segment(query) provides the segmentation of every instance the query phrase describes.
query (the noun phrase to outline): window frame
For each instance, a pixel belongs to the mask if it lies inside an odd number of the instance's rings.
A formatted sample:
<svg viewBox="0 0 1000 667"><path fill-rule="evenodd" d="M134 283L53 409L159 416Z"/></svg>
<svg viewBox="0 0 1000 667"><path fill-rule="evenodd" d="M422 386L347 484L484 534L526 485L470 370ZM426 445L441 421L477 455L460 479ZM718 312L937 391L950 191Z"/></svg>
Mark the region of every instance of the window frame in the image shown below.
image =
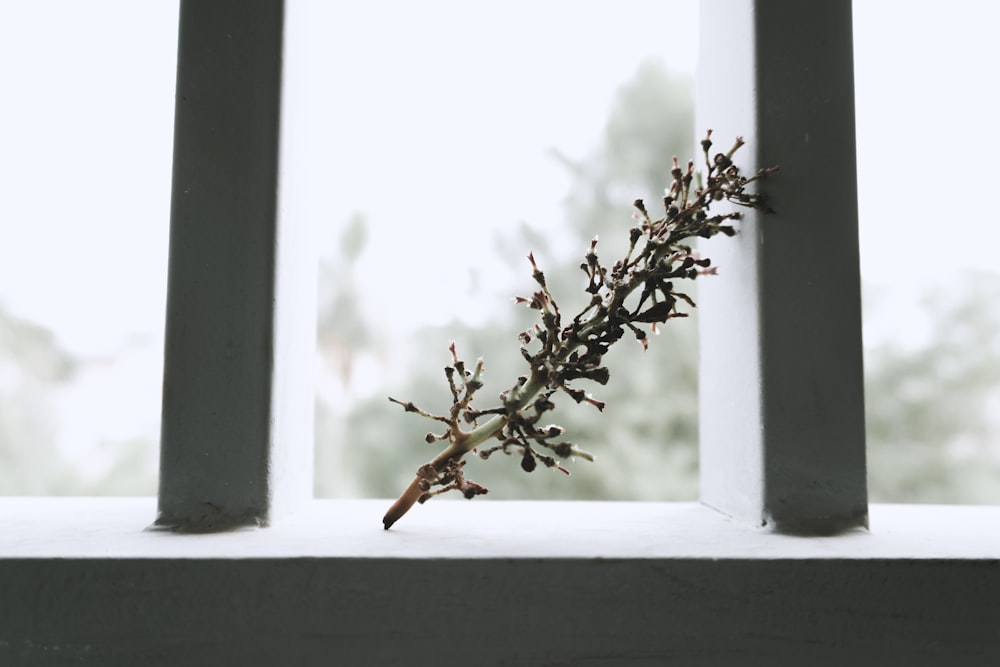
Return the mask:
<svg viewBox="0 0 1000 667"><path fill-rule="evenodd" d="M272 103L279 97L283 2L200 2L182 0L175 156L194 151L194 170L175 165L165 384L163 466L158 513L162 531L142 531L152 518L152 499L0 499L0 659L13 664L216 664L240 659L245 664L414 661L491 664L729 664L837 664L864 658L937 665L944 656L977 665L999 656L1000 543L994 536L1000 509L873 506L873 533L859 527L856 440L847 439L842 454L847 462L819 484L819 501L797 502L814 449L794 447L775 425L772 394L774 352L760 343L778 326L789 326L780 301L794 299L794 289L744 300L753 329L747 364L737 372L756 389L747 405L722 400L709 387L708 403L739 412L709 461L707 476L726 491L698 503L443 502L385 533L377 521L382 501L310 500L310 435L312 330L314 277L303 268L309 240L294 217L282 216L281 149L275 144L252 159L231 159L261 136L278 138L280 113L239 115L248 105ZM705 29L731 17L729 46L750 55L751 97L737 98L761 144L753 156L759 166L774 158L776 120L768 114L767 73L788 56L780 35L795 31L798 45L823 44L807 30L811 4L761 1L701 4ZM738 285L749 276L755 289L771 288L766 273L775 256L753 252L747 264L727 262ZM775 188L784 217L806 216L789 193L812 187L790 168ZM839 271L856 276L856 221L838 230ZM853 403L853 341L833 359L849 369L834 415ZM859 295L849 288L831 295L850 330ZM199 256L207 242L221 246L242 234L241 251ZM842 0L823 5L842 20L822 23L842 30L851 4ZM213 189L198 186L206 171L234 180ZM853 155L841 155L844 183L850 200ZM205 343L210 334L219 346L185 358L194 339ZM231 76L256 61L268 77ZM789 462L795 474L775 475L773 457ZM727 305L708 294L701 307L718 313ZM253 419L249 447L246 432L225 424ZM803 538L782 533L801 530L832 536ZM710 325L707 343L728 345ZM720 120L720 143L735 120ZM705 94L731 100L732 88ZM824 418L820 408L805 410L809 420ZM759 230L743 243L764 243ZM726 58L712 43L709 58ZM793 152L796 165L811 153ZM829 498L848 500L830 510ZM777 363L779 375L796 369ZM810 243L800 234L790 244Z"/></svg>
<svg viewBox="0 0 1000 667"><path fill-rule="evenodd" d="M152 498L0 499L5 536L0 568L0 660L9 665L135 665L218 664L271 665L283 660L303 664L533 664L746 665L939 664L992 664L1000 654L1000 562L999 507L872 506L873 532L858 529L833 536L804 538L746 525L698 503L444 501L389 532L377 525L383 500L314 500L270 528L197 535L142 530L155 506Z"/></svg>
<svg viewBox="0 0 1000 667"><path fill-rule="evenodd" d="M868 525L854 87L852 6L848 0L813 4L771 1L702 3L699 69L696 79L696 127L715 129L713 151L727 149L734 135L744 131L748 144L739 155L746 172L778 165L780 174L763 184L774 213L750 212L735 239L712 239L698 247L723 268L718 277L699 286L700 500L734 517L786 531L826 533Z"/></svg>
<svg viewBox="0 0 1000 667"><path fill-rule="evenodd" d="M867 513L855 143L851 6L844 0L812 9L786 3L702 4L696 124L715 129L716 152L743 127L749 131L744 170L784 163L787 174L766 184L778 213L747 212L741 236L703 245L727 269L700 291L701 499L724 513L781 530L824 533L866 525ZM307 217L298 214L280 176L293 168L294 125L281 117L284 8L273 2L234 18L226 5L182 3L179 42L158 525L196 531L268 523L273 510L301 505L312 468L307 390L313 388L309 359L315 322L315 272L302 270L310 253ZM838 207L828 206L827 191L838 192Z"/></svg>

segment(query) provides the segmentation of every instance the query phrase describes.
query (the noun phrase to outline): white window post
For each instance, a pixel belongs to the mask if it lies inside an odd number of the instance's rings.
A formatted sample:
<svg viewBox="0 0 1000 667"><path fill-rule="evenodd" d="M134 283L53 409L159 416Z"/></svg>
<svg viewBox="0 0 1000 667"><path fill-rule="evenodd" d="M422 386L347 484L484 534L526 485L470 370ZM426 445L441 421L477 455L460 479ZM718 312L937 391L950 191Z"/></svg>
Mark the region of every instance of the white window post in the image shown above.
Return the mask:
<svg viewBox="0 0 1000 667"><path fill-rule="evenodd" d="M701 501L737 518L783 531L825 533L867 525L867 514L855 149L851 0L806 3L793 0L721 0L701 3L701 54L697 80L697 129L714 128L712 152L728 150L738 133L748 139L737 160L747 174L759 167L780 166L779 176L762 183L776 214L747 213L739 236L700 246L720 269L720 277L700 281Z"/></svg>
<svg viewBox="0 0 1000 667"><path fill-rule="evenodd" d="M180 17L162 426L158 526L187 531L207 531L266 524L279 509L311 496L314 327L315 319L315 273L308 266L302 222L279 215L278 186L284 2L269 0L182 1Z"/></svg>

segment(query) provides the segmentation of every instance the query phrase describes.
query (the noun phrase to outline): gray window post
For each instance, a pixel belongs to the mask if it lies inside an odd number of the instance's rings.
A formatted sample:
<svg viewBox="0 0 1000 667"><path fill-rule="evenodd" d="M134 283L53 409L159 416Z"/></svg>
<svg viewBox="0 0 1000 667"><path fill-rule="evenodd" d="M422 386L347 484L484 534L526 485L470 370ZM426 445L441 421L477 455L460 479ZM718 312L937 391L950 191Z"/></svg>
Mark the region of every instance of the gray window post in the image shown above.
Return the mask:
<svg viewBox="0 0 1000 667"><path fill-rule="evenodd" d="M314 399L311 359L315 349L314 273L304 267L310 253L302 253L304 233L300 221L279 216L279 143L284 3L272 0L227 0L208 2L183 0L180 14L162 423L158 526L184 531L208 531L268 523L276 512L312 495L312 410Z"/></svg>
<svg viewBox="0 0 1000 667"><path fill-rule="evenodd" d="M763 183L776 214L749 213L736 240L702 244L702 249L720 268L720 277L700 281L701 372L701 501L725 513L753 523L791 532L833 532L867 524L867 512L856 183L851 0L805 3L794 0L721 0L701 3L701 37L696 114L699 131L714 128L715 149L726 151L739 133L748 139L737 160L747 170L779 164L779 176Z"/></svg>

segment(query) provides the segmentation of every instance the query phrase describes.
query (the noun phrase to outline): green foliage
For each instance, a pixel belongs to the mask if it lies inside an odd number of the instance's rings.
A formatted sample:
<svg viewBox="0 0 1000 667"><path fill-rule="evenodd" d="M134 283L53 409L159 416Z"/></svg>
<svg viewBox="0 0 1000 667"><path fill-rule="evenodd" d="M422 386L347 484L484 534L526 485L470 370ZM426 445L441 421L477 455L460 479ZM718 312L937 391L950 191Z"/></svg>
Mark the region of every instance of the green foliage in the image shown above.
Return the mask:
<svg viewBox="0 0 1000 667"><path fill-rule="evenodd" d="M866 395L870 490L873 501L961 503L1000 503L1000 336L1000 274L972 272L962 275L955 285L926 294L924 304L929 317L929 337L915 350L893 343L866 349Z"/></svg>

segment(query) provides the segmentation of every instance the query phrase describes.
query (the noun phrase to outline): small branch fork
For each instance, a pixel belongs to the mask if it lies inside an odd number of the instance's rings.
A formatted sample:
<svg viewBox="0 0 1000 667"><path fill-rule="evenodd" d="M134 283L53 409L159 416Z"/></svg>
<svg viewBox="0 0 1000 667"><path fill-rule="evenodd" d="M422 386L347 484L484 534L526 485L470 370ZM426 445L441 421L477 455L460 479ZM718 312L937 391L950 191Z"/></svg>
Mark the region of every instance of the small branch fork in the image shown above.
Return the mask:
<svg viewBox="0 0 1000 667"><path fill-rule="evenodd" d="M664 216L653 220L642 200L636 200L627 254L608 269L597 258L598 238L593 239L580 267L585 275L589 304L566 323L532 254L527 255L537 288L530 297L516 296L515 301L539 312L539 322L517 336L529 371L499 396L499 405L483 410L472 408L473 398L483 386L484 361L480 358L470 371L450 343L451 362L444 370L453 400L447 415L434 415L407 401L389 400L416 414L445 425L444 432L426 434L426 442L447 441L447 446L432 460L420 467L413 480L382 518L386 531L415 504L452 489L470 499L488 492L486 488L464 478L465 455L475 450L483 460L498 451L519 457L522 469L530 473L540 464L570 474L559 462L579 457L593 462L592 455L563 439L564 429L556 424L541 425L542 417L556 407L553 400L560 393L603 410L605 404L574 384L583 379L605 386L611 374L601 362L611 346L628 332L647 349L648 341L645 325L655 332L659 324L689 315L678 306L695 307L694 300L676 288L675 282L717 272L709 259L700 257L684 242L692 238L736 234L733 223L741 218L739 210L710 215L710 206L721 201L770 212L764 196L745 191L749 185L776 171L776 167L761 170L749 177L743 176L731 158L744 143L740 136L728 152L711 155L711 129L702 141L706 172L704 187L695 187L695 166L692 160L683 168L674 156L670 182L663 198Z"/></svg>

